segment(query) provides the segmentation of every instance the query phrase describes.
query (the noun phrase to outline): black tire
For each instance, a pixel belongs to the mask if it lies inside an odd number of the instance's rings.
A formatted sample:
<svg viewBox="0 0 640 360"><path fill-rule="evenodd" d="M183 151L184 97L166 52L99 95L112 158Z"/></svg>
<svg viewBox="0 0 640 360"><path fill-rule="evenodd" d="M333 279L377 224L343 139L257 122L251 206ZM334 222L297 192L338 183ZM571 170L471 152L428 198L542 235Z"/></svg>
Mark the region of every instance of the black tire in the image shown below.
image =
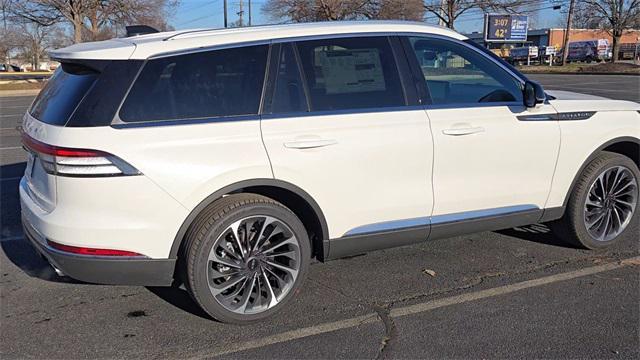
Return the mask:
<svg viewBox="0 0 640 360"><path fill-rule="evenodd" d="M185 262L182 269L186 287L191 296L207 314L219 321L227 323L244 324L261 320L274 314L286 306L297 293L306 276L311 256L310 242L305 228L296 215L283 205L269 198L255 194L234 194L222 198L209 205L197 218L187 232L185 236L186 245L184 249ZM240 314L227 309L215 298L209 287L208 267L213 266L209 261L208 257L218 238L235 222L246 217L268 216L276 219L287 226L296 237L300 255L299 260L297 278L281 300L274 306L258 313L248 314ZM254 270L257 274L261 270Z"/></svg>
<svg viewBox="0 0 640 360"><path fill-rule="evenodd" d="M631 240L637 241L640 221L638 208L640 201L636 202L630 221L624 230L613 239L606 241L600 241L591 236L585 224L584 209L588 194L592 185L602 173L616 166L623 166L630 170L635 178L637 184L640 184L640 172L637 165L627 157L616 153L602 152L589 163L580 175L571 193L563 218L549 224L556 235L565 241L580 248L593 249L605 248L622 241ZM638 199L638 187L636 187L636 199Z"/></svg>

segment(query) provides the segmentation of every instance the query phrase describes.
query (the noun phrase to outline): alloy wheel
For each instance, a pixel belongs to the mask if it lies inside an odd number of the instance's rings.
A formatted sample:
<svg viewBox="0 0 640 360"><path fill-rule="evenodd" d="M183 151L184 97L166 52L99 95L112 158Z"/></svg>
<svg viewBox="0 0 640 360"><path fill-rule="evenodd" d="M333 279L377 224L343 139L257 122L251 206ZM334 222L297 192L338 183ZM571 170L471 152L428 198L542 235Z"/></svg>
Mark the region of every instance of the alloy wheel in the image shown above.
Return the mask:
<svg viewBox="0 0 640 360"><path fill-rule="evenodd" d="M591 185L584 206L584 223L590 236L597 241L610 241L623 232L633 217L638 198L638 187L637 180L631 170L623 166L616 166L607 169L601 173Z"/></svg>
<svg viewBox="0 0 640 360"><path fill-rule="evenodd" d="M216 240L209 254L207 272L209 288L216 301L229 311L240 314L253 314L263 312L276 306L288 293L297 279L301 263L301 253L297 238L291 229L283 222L271 216L250 216L237 221L226 228Z"/></svg>

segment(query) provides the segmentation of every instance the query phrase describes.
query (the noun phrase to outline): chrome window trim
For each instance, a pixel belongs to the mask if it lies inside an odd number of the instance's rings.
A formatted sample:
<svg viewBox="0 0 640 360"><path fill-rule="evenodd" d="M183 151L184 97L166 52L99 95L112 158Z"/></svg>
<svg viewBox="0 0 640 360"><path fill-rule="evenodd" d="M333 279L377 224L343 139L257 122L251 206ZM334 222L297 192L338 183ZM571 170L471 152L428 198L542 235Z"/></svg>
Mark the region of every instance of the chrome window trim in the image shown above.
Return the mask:
<svg viewBox="0 0 640 360"><path fill-rule="evenodd" d="M158 127L166 126L189 125L195 125L216 123L223 122L246 121L260 121L260 115L255 115L243 115L233 116L211 117L170 120L156 120L150 121L126 122L112 123L109 127L116 129L130 129L135 128Z"/></svg>
<svg viewBox="0 0 640 360"><path fill-rule="evenodd" d="M541 210L538 206L531 204L510 206L488 209L467 211L456 213L414 218L387 221L363 225L349 230L341 237L343 237L401 230L415 227L446 224L453 224L460 222L471 220L480 220L493 217L511 215L534 210Z"/></svg>
<svg viewBox="0 0 640 360"><path fill-rule="evenodd" d="M382 107L370 108L364 108L340 110L326 110L320 111L298 112L289 113L269 114L262 114L261 116L263 120L271 120L284 118L307 117L341 115L351 115L376 113L418 111L424 111L424 107L420 105L407 105L405 106Z"/></svg>
<svg viewBox="0 0 640 360"><path fill-rule="evenodd" d="M349 114L362 114L380 112L412 111L419 109L443 109L477 107L506 106L524 106L518 102L441 104L437 105L425 104L416 106L412 105L397 107L366 108L328 111L312 111L299 113L281 114L261 114L264 97L264 86L263 95L260 101L260 112L255 115L244 115L228 117L203 118L195 119L179 119L133 122L124 122L119 116L122 106L128 97L133 86L146 66L148 61L161 58L196 53L243 47L265 45L270 46L265 73L265 81L268 74L268 64L270 59L271 45L277 43L294 43L302 41L307 41L338 38L367 37L417 36L450 41L473 50L501 68L522 84L526 81L506 67L486 54L461 40L443 35L418 32L356 32L352 33L324 34L315 35L277 38L253 41L232 43L156 54L146 59L138 71L121 102L111 124L112 127L120 129L159 126L188 125L229 121L254 120L246 117L256 117L266 119L309 116L319 116Z"/></svg>
<svg viewBox="0 0 640 360"><path fill-rule="evenodd" d="M461 40L451 37L443 35L424 32L382 32L360 32L346 33L324 34L274 38L270 39L231 43L194 48L156 54L149 57L147 60L184 54L211 51L230 48L280 43L306 41L333 38L366 37L395 36L419 36L451 41L464 46L480 54L487 59L496 64L506 71L513 77L518 80L523 84L527 81L488 55Z"/></svg>

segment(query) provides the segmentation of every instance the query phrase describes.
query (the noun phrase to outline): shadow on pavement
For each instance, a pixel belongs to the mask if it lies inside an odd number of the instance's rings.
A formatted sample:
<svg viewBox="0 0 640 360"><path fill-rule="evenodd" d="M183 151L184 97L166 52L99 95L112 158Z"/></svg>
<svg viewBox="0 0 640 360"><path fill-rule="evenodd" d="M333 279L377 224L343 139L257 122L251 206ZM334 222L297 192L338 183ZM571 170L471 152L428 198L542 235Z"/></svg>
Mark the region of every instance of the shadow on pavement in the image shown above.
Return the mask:
<svg viewBox="0 0 640 360"><path fill-rule="evenodd" d="M537 243L567 248L576 248L576 247L564 241L551 231L551 230L546 224L535 224L531 225L502 230L496 232L503 235Z"/></svg>
<svg viewBox="0 0 640 360"><path fill-rule="evenodd" d="M0 236L1 236L0 247L10 261L31 277L36 277L48 281L70 283L76 283L76 281L66 277L62 277L58 276L46 260L41 257L22 235L19 194L18 189L20 179L23 175L26 163L24 162L0 166L0 223L1 227Z"/></svg>
<svg viewBox="0 0 640 360"><path fill-rule="evenodd" d="M0 166L0 237L4 239L21 235L20 214L19 196L18 189L20 179L23 175L26 163L24 162Z"/></svg>
<svg viewBox="0 0 640 360"><path fill-rule="evenodd" d="M149 291L163 300L183 311L185 311L202 318L209 320L214 320L200 308L186 291L178 287L173 286L171 287L146 287Z"/></svg>

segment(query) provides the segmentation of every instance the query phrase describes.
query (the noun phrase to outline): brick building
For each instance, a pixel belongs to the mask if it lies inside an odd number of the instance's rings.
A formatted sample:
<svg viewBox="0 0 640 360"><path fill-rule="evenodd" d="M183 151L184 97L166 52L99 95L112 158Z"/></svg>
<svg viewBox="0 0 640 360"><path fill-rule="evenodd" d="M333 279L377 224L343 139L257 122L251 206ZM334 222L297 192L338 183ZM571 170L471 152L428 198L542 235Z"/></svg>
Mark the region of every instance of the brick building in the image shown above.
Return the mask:
<svg viewBox="0 0 640 360"><path fill-rule="evenodd" d="M553 46L560 50L563 46L565 29L553 28L537 29L528 31L527 42L513 43L507 43L512 47L519 47L527 45L542 47ZM612 37L606 31L599 29L572 29L570 35L570 42L578 41L604 39L608 39L610 44L612 44ZM620 44L635 44L640 43L640 29L629 30L622 36ZM479 32L476 32L466 35L473 40L479 43L484 43L483 33ZM495 49L503 48L504 43L490 43L488 48Z"/></svg>

